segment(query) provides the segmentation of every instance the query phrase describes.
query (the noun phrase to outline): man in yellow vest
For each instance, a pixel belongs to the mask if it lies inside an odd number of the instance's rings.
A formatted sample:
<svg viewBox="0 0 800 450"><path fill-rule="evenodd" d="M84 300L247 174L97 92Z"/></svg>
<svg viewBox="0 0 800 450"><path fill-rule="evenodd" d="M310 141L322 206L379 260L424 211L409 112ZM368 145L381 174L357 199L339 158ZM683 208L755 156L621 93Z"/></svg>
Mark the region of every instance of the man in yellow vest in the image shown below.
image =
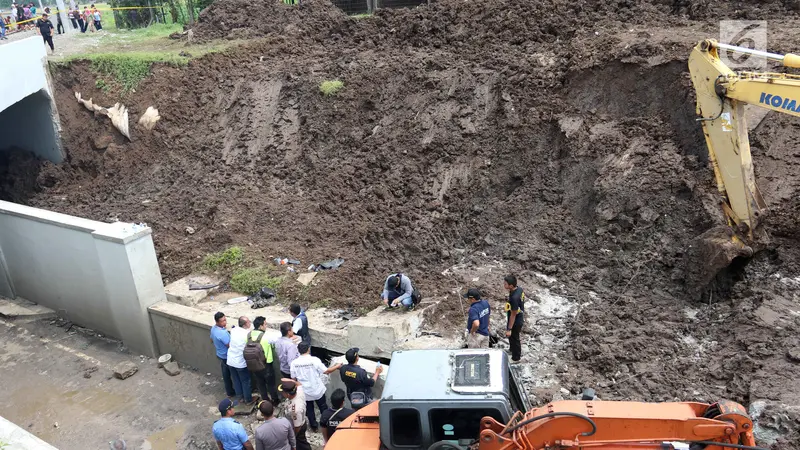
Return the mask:
<svg viewBox="0 0 800 450"><path fill-rule="evenodd" d="M266 319L262 316L257 316L253 322L254 331L251 331L248 342L259 342L263 350L266 362L266 368L258 371L251 371L251 375L263 400L269 399L272 404L277 406L281 399L278 393L274 369L272 364L274 359L273 348L274 339L270 339L265 335L266 327Z"/></svg>

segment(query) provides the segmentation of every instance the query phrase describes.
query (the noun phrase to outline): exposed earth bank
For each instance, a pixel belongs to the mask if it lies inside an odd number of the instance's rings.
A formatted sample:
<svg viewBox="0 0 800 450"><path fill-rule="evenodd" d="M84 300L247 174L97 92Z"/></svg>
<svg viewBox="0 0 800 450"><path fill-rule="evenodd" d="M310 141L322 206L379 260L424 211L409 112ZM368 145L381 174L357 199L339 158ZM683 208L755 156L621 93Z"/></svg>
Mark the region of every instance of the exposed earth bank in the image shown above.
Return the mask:
<svg viewBox="0 0 800 450"><path fill-rule="evenodd" d="M189 274L205 254L237 243L257 257L290 256L309 264L339 256L347 260L339 270L323 274L304 299L327 299L332 306L362 307L376 303L382 278L391 271L407 272L428 297L442 298L450 308L462 308L455 291L475 284L494 300L501 299L501 272L475 278L466 274L495 264L519 274L522 286L547 288L578 306L558 327L568 344L548 358L559 385L532 390L538 400L547 400L561 387L573 392L594 386L604 399L713 401L725 397L751 406L760 416L761 444L797 448L800 392L795 382L800 354L798 291L800 279L797 215L800 180L795 145L800 129L798 120L770 113L751 134L757 179L770 208L768 247L733 275L734 282L709 289L701 302L686 293L684 284L692 262L685 257L694 237L723 222L685 64L696 41L718 37L718 18L768 19L770 51L785 52L800 48L794 5L786 2L672 2L444 1L412 10L381 11L371 18L350 19L324 0L310 0L298 7L267 5L256 20L236 1L217 2L204 11L194 33L199 40L253 38L253 43L196 60L183 69L160 67L132 95L98 91L89 65L77 63L54 72L69 161L57 167L14 152L0 163L0 194L6 199L95 219L145 222L152 226L163 274L167 281ZM154 104L163 117L151 134L139 129L129 144L73 101L76 90L104 105L124 99L134 118ZM529 348L548 348L537 329L551 325L530 316ZM345 86L336 96L321 95L319 83L338 78ZM442 322L462 324L460 310Z"/></svg>

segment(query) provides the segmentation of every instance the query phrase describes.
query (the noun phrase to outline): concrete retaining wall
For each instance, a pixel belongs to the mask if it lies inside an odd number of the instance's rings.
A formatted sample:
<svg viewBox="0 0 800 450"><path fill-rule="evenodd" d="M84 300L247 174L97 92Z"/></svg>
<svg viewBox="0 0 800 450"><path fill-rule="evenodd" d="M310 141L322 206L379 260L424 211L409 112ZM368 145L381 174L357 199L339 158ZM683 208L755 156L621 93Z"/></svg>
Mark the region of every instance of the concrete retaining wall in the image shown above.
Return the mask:
<svg viewBox="0 0 800 450"><path fill-rule="evenodd" d="M64 156L60 142L60 124L47 69L46 51L42 40L38 35L22 40L8 43L0 46L0 60L14 63L0 65L0 107L0 150L16 147L32 152L55 163L63 162Z"/></svg>
<svg viewBox="0 0 800 450"><path fill-rule="evenodd" d="M49 444L4 418L0 416L0 445L3 450L57 450L57 448Z"/></svg>
<svg viewBox="0 0 800 450"><path fill-rule="evenodd" d="M20 297L50 308L74 323L91 328L118 339L135 352L156 356L155 341L151 330L147 307L165 299L161 276L149 227L119 222L109 224L0 201L0 294L12 298Z"/></svg>

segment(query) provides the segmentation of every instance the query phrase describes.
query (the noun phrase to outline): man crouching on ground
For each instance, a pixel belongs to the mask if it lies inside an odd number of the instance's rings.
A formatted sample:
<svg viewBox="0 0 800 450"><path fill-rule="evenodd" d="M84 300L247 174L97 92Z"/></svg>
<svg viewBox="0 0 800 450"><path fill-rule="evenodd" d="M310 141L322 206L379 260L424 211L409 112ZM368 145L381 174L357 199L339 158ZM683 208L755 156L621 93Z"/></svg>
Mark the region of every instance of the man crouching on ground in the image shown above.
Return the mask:
<svg viewBox="0 0 800 450"><path fill-rule="evenodd" d="M412 297L413 293L413 287L410 278L401 273L391 275L386 279L381 297L383 303L389 308L393 308L402 305L408 310L414 309L414 302Z"/></svg>

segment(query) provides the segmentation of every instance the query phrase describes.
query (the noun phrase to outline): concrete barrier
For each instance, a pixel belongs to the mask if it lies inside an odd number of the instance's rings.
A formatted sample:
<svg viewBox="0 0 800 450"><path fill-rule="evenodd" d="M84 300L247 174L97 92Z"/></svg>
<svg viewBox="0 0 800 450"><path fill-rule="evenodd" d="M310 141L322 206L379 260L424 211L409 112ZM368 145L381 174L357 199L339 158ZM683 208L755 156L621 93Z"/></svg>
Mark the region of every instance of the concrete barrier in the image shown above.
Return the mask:
<svg viewBox="0 0 800 450"><path fill-rule="evenodd" d="M151 329L147 307L165 299L161 276L149 227L120 222L104 223L0 201L0 295L12 298L19 297L50 308L76 324L93 329L120 340L133 351L157 357L155 342Z"/></svg>
<svg viewBox="0 0 800 450"><path fill-rule="evenodd" d="M0 60L10 63L0 65L0 107L0 149L19 148L30 151L57 164L65 160L60 141L60 125L47 65L46 51L42 39L37 36L0 45Z"/></svg>
<svg viewBox="0 0 800 450"><path fill-rule="evenodd" d="M4 450L59 450L56 448L11 422L0 416L0 447Z"/></svg>

